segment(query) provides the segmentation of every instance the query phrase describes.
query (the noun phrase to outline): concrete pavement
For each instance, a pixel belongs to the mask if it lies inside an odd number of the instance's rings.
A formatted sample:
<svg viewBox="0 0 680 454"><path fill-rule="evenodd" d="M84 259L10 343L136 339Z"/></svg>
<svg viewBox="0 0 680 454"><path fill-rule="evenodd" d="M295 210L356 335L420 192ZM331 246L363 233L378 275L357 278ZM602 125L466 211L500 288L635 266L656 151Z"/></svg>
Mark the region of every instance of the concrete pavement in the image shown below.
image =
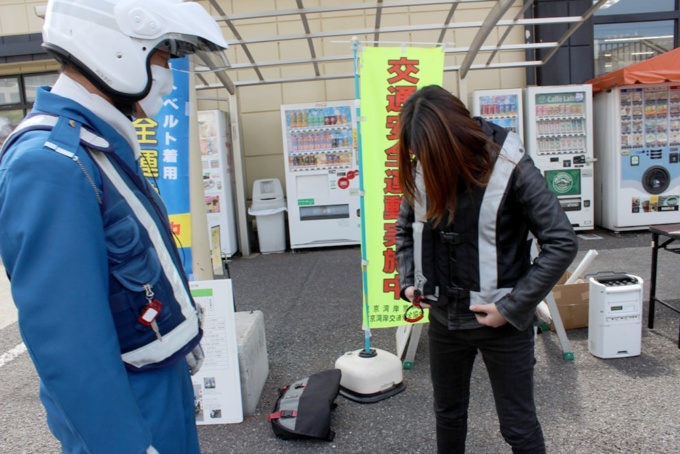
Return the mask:
<svg viewBox="0 0 680 454"><path fill-rule="evenodd" d="M436 452L426 329L419 344L414 368L404 371L405 392L376 404L359 404L339 396L330 427L337 433L334 442L310 441L284 441L275 437L266 418L276 400L278 388L304 376L333 367L335 360L347 351L363 348L361 325L361 255L358 247L320 249L236 258L230 265L237 311L260 310L264 312L270 373L255 413L239 424L198 427L203 454L301 453L429 453ZM593 239L583 234L581 249L572 270L590 248L599 252L589 271L623 271L645 279L642 354L637 357L603 360L589 354L587 328L566 331L576 359L564 362L556 334L540 333L536 345L536 399L549 453L589 454L610 453L680 453L680 385L680 350L676 347L680 316L663 307L657 310L655 330L646 327L651 235L647 232L620 234L598 231ZM57 453L60 449L49 433L38 398L38 382L28 355L24 352L0 368L0 453ZM499 434L493 400L482 360L478 360L473 375L469 422L468 452L475 454L511 452ZM678 256L661 252L659 270L659 297L680 302L680 282L677 278ZM0 356L21 343L15 322L0 330ZM373 330L372 346L394 352L394 329Z"/></svg>
<svg viewBox="0 0 680 454"><path fill-rule="evenodd" d="M6 275L5 268L0 261L0 329L1 329L17 321L17 312L12 299L10 289L10 285Z"/></svg>

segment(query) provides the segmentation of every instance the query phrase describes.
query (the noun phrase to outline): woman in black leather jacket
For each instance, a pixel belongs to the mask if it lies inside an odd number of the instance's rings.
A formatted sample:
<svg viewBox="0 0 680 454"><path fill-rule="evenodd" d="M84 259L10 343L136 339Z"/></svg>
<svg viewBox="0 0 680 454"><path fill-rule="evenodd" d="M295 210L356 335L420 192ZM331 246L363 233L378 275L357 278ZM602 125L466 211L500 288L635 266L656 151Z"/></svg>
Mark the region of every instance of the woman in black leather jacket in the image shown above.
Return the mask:
<svg viewBox="0 0 680 454"><path fill-rule="evenodd" d="M544 178L524 151L518 136L480 118L473 118L460 100L441 87L429 86L419 90L408 99L401 112L399 130L399 163L400 181L404 196L397 225L397 253L401 294L408 302L418 298L430 312L429 344L438 451L443 454L465 452L470 379L475 357L479 350L486 365L494 395L502 435L515 453L545 453L545 446L541 427L536 416L533 383L535 310L574 259L578 246L574 231L556 196L550 191ZM541 253L531 261L532 236L538 243Z"/></svg>

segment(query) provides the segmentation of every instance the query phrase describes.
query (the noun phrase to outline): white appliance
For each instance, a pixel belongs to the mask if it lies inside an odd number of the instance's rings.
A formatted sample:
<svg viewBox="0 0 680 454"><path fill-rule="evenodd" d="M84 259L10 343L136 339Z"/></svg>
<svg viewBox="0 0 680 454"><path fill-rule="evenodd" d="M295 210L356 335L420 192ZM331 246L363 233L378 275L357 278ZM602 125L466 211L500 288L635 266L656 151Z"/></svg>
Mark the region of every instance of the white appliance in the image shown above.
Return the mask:
<svg viewBox="0 0 680 454"><path fill-rule="evenodd" d="M502 127L517 133L522 141L524 140L524 116L522 99L523 95L522 89L499 89L497 90L477 90L472 92L471 97L471 109L473 116L479 116Z"/></svg>
<svg viewBox="0 0 680 454"><path fill-rule="evenodd" d="M642 307L642 292L643 280L639 277L626 274L593 275L589 280L589 309L588 332L588 345L590 353L599 358L617 358L641 355Z"/></svg>
<svg viewBox="0 0 680 454"><path fill-rule="evenodd" d="M308 104L282 105L281 109L290 245L291 249L360 244L361 240L359 174L357 152L357 139L354 101L337 101Z"/></svg>
<svg viewBox="0 0 680 454"><path fill-rule="evenodd" d="M235 184L229 116L226 112L218 110L209 110L207 111L199 111L197 115L199 134L199 141L202 161L203 181L209 233L212 248L212 227L220 226L220 240L222 252L226 257L230 257L238 252L236 213L234 200Z"/></svg>
<svg viewBox="0 0 680 454"><path fill-rule="evenodd" d="M650 225L680 223L680 85L674 84L620 86L594 94L596 158L598 162L596 167L595 220L598 225L614 231L645 229Z"/></svg>
<svg viewBox="0 0 680 454"><path fill-rule="evenodd" d="M592 99L592 85L570 85L560 86L528 87L525 91L525 146L537 166L543 173L551 190L556 194L571 223L575 230L589 230L594 228L594 193Z"/></svg>

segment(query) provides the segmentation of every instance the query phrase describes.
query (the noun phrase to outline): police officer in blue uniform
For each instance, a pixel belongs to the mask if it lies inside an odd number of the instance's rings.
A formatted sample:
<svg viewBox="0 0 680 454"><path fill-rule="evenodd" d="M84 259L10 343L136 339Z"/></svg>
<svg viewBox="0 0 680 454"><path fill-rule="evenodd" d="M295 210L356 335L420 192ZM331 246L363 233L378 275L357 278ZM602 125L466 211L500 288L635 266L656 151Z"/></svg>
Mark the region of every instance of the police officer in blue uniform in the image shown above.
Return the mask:
<svg viewBox="0 0 680 454"><path fill-rule="evenodd" d="M43 30L44 48L64 65L54 88L39 88L33 110L6 141L0 155L0 254L11 281L12 295L18 310L20 331L40 378L40 396L47 413L48 425L66 453L165 453L190 454L200 452L195 423L192 377L202 362L200 317L192 299L162 201L143 176L138 162L140 150L130 118L154 117L162 107L162 97L173 89L169 58L200 52L206 63L208 53L221 53L227 46L219 26L198 3L169 0L49 0Z"/></svg>

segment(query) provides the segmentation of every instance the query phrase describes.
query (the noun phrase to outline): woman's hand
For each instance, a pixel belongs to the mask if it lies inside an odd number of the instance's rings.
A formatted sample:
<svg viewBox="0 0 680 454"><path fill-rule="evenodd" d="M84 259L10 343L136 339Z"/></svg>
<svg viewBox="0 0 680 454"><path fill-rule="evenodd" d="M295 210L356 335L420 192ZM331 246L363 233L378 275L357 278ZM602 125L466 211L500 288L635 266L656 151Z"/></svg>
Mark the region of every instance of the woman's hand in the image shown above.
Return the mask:
<svg viewBox="0 0 680 454"><path fill-rule="evenodd" d="M409 300L409 301L413 302L415 297L415 288L414 286L410 286L405 289L404 294ZM421 301L421 302L420 306L427 309L431 308L431 305L426 303Z"/></svg>
<svg viewBox="0 0 680 454"><path fill-rule="evenodd" d="M478 322L483 325L498 328L508 323L504 317L498 310L494 302L493 304L475 305L471 305L470 310L475 313L475 316Z"/></svg>

